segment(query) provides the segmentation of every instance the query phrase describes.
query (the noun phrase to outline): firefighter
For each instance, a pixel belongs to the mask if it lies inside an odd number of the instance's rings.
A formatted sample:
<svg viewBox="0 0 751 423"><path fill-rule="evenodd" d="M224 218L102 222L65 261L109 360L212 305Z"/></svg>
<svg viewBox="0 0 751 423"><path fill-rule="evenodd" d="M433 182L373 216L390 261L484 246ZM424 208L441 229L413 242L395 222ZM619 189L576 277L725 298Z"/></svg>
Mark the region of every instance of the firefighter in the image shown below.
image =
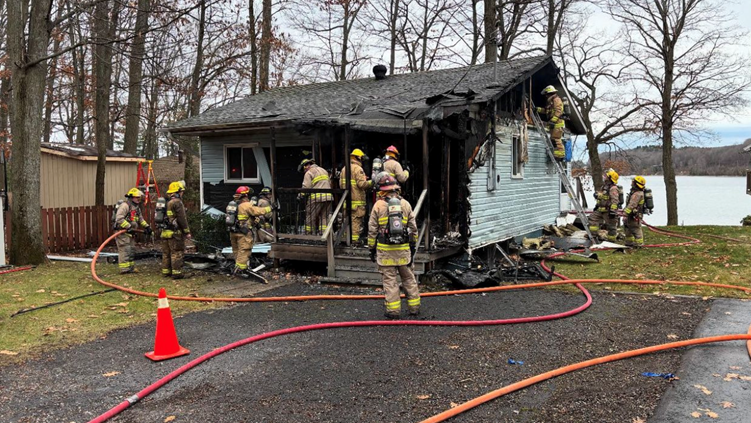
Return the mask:
<svg viewBox="0 0 751 423"><path fill-rule="evenodd" d="M327 225L328 217L331 212L331 206L333 199L332 193L300 193L297 200L300 200L307 197L306 207L305 234L322 233L327 229ZM303 159L298 168L298 172L304 172L304 177L302 187L304 189L331 189L331 184L328 172L324 169L318 166L313 159Z"/></svg>
<svg viewBox="0 0 751 423"><path fill-rule="evenodd" d="M169 186L167 192L169 199L166 208L166 220L160 236L162 247L162 275L165 277L171 277L174 279L183 279L184 275L182 271L184 251L185 249L185 239L192 239L187 220L185 208L181 198L185 188L183 182L172 182Z"/></svg>
<svg viewBox="0 0 751 423"><path fill-rule="evenodd" d="M251 188L246 186L239 186L233 198L238 203L236 211L237 216L233 226L230 228L232 249L235 257L235 266L233 274L243 275L247 270L253 246L253 242L252 225L256 218L269 214L272 210L271 206L261 207L253 205L248 196L253 192Z"/></svg>
<svg viewBox="0 0 751 423"><path fill-rule="evenodd" d="M364 225L364 218L366 214L366 191L373 187L373 181L368 179L362 167L363 160L369 160L364 152L359 149L354 149L350 156L350 165L351 177L350 184L347 184L346 175L346 166L342 169L340 183L340 187L350 189L352 216L351 215L352 233L352 242L359 245L361 235Z"/></svg>
<svg viewBox="0 0 751 423"><path fill-rule="evenodd" d="M135 272L135 234L139 226L146 235L151 235L152 230L147 222L143 219L140 208L140 204L144 195L143 192L136 188L132 188L127 192L125 200L116 209L114 229L127 231L115 238L118 251L119 265L119 270L121 274Z"/></svg>
<svg viewBox="0 0 751 423"><path fill-rule="evenodd" d="M257 232L257 241L260 243L268 243L274 241L272 222L273 224L273 216L270 210L262 216L256 218L257 225L259 230ZM263 208L271 207L272 195L271 188L266 186L260 191L258 200L256 206Z"/></svg>
<svg viewBox="0 0 751 423"><path fill-rule="evenodd" d="M632 182L631 190L628 195L626 206L623 210L625 218L624 226L625 230L625 238L626 246L633 247L639 247L643 246L644 242L643 234L641 226L641 222L645 209L645 195L644 190L647 182L643 176L636 176Z"/></svg>
<svg viewBox="0 0 751 423"><path fill-rule="evenodd" d="M607 225L607 240L615 243L617 234L617 224L618 220L617 215L619 204L620 193L617 184L619 177L618 173L612 168L606 171L603 180L604 184L602 190L596 193L596 198L597 202L595 208L589 218L589 228L593 235L597 238L597 232L603 222Z"/></svg>
<svg viewBox="0 0 751 423"><path fill-rule="evenodd" d="M558 95L555 87L549 85L542 90L542 94L546 97L546 108L538 107L536 113L545 113L549 124L550 135L554 148L554 155L557 161L563 161L565 158L565 149L562 140L563 133L565 126L565 122L563 117L564 111L564 103Z"/></svg>
<svg viewBox="0 0 751 423"><path fill-rule="evenodd" d="M406 294L409 314L415 316L420 313L420 297L417 283L412 268L412 260L416 248L417 238L417 227L415 218L410 204L398 195L399 186L394 177L386 176L380 180L378 190L378 199L374 205L370 217L368 227L368 245L370 249L370 257L373 262L377 262L382 278L385 295L385 317L392 319L400 318L401 306L400 291L397 276L401 276L402 284Z"/></svg>
<svg viewBox="0 0 751 423"><path fill-rule="evenodd" d="M387 148L383 161L383 170L396 179L399 184L405 184L410 176L409 169L403 169L401 164L398 161L400 154L396 147L392 145Z"/></svg>

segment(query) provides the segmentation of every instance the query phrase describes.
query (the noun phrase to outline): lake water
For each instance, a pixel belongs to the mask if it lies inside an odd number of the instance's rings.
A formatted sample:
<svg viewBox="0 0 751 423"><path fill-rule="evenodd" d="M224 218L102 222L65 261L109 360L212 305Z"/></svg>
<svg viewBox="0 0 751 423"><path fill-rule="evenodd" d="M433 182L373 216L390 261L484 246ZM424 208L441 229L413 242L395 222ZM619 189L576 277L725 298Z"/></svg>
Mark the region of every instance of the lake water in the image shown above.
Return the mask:
<svg viewBox="0 0 751 423"><path fill-rule="evenodd" d="M751 195L746 195L746 177L691 176L676 176L678 192L678 224L683 225L740 225L741 219L751 213ZM667 221L667 202L665 192L665 186L662 175L646 176L647 186L652 189L655 205L654 214L645 216L645 222L654 225L665 225ZM628 196L633 176L622 176L618 183L624 187L624 194ZM594 204L593 191L586 191L589 208Z"/></svg>

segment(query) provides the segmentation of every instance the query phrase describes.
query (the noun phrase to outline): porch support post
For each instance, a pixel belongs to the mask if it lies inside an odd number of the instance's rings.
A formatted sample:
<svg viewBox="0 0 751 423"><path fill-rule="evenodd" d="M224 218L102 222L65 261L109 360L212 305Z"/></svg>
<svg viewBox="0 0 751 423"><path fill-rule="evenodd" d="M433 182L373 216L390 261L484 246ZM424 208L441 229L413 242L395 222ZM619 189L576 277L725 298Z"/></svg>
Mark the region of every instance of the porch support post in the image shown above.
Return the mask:
<svg viewBox="0 0 751 423"><path fill-rule="evenodd" d="M344 155L346 184L344 188L351 193L352 189L351 184L352 175L349 157L351 136L351 129L349 125L344 126ZM347 245L350 246L352 241L352 227L351 212L352 208L351 199L351 195L347 195L345 215L348 228Z"/></svg>
<svg viewBox="0 0 751 423"><path fill-rule="evenodd" d="M428 145L429 123L427 119L423 117L422 134L422 147L423 169L423 189L427 191L425 202L426 208L424 221L426 226L426 235L424 238L424 246L427 253L430 249L430 212L431 208L428 176L429 168L429 152Z"/></svg>

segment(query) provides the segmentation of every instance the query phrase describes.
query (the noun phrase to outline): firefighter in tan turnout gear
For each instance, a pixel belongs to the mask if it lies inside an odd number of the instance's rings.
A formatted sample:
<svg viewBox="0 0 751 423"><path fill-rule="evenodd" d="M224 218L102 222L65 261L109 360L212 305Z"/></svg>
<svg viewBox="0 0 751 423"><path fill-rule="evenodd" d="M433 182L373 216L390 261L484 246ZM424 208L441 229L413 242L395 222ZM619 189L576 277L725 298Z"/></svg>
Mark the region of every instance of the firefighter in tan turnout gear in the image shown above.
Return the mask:
<svg viewBox="0 0 751 423"><path fill-rule="evenodd" d="M322 233L327 229L328 216L331 212L331 206L333 199L332 193L300 193L298 197L299 200L307 197L306 207L305 230L305 234ZM313 159L303 159L297 170L304 173L302 188L307 189L331 189L331 184L328 172L324 169L318 166Z"/></svg>
<svg viewBox="0 0 751 423"><path fill-rule="evenodd" d="M258 200L256 206L262 208L268 208L269 212L265 213L263 216L257 217L255 221L258 229L257 234L257 241L260 243L268 243L274 241L273 229L272 224L273 220L273 216L270 210L271 210L272 204L271 188L266 186L260 191Z"/></svg>
<svg viewBox="0 0 751 423"><path fill-rule="evenodd" d="M254 206L247 196L252 193L252 189L246 186L240 186L233 197L234 201L227 206L226 222L231 233L230 237L233 253L235 257L235 266L233 274L238 274L243 275L247 270L253 246L253 239L252 226L256 218L263 216L272 211L271 206L261 207Z"/></svg>
<svg viewBox="0 0 751 423"><path fill-rule="evenodd" d="M394 178L390 176L384 176L379 182L378 198L370 215L368 227L368 244L372 261L377 262L382 278L385 295L385 317L394 319L400 317L401 307L400 291L397 276L401 276L402 284L407 297L408 311L410 315L418 315L420 310L420 298L418 286L411 266L417 241L417 227L410 203L398 196L399 186Z"/></svg>
<svg viewBox="0 0 751 423"><path fill-rule="evenodd" d="M181 279L185 276L182 272L183 260L185 245L185 239L192 239L188 225L185 207L181 198L185 188L182 182L172 182L169 186L167 192L169 199L166 206L166 216L160 236L162 247L162 273L164 277L171 277L174 279Z"/></svg>
<svg viewBox="0 0 751 423"><path fill-rule="evenodd" d="M146 235L150 235L152 231L147 222L143 219L140 208L140 204L144 194L136 188L131 188L126 195L126 199L118 205L115 213L114 230L126 230L126 232L116 237L116 243L118 251L119 265L119 269L120 273L130 273L135 271L135 240L134 236L139 226Z"/></svg>
<svg viewBox="0 0 751 423"><path fill-rule="evenodd" d="M383 170L396 179L399 184L405 184L409 178L410 174L408 169L403 169L402 165L398 161L400 154L396 147L392 145L387 148L383 161Z"/></svg>
<svg viewBox="0 0 751 423"><path fill-rule="evenodd" d="M612 169L606 171L603 180L604 184L602 190L596 193L596 206L589 218L589 228L595 238L602 223L605 223L607 228L607 240L615 243L617 234L617 225L618 219L617 214L620 201L620 191L617 185L619 177L618 173Z"/></svg>
<svg viewBox="0 0 751 423"><path fill-rule="evenodd" d="M350 156L350 167L351 175L350 184L347 183L346 174L346 165L341 172L340 187L350 189L352 216L352 242L359 243L361 234L364 226L364 218L366 214L366 191L373 187L373 181L368 179L362 167L363 160L367 160L367 156L359 149L354 149Z"/></svg>
<svg viewBox="0 0 751 423"><path fill-rule="evenodd" d="M635 247L639 247L643 246L644 242L643 234L641 226L641 222L645 209L645 191L646 181L643 176L636 176L632 182L632 186L623 212L625 219L624 225L625 231L625 240L626 246Z"/></svg>
<svg viewBox="0 0 751 423"><path fill-rule="evenodd" d="M564 113L564 103L558 95L555 87L549 85L543 89L542 93L546 98L546 104L545 108L537 107L537 113L545 113L549 124L550 135L554 148L554 155L557 161L562 161L565 159L565 149L562 140L563 133L565 126L565 121L563 117Z"/></svg>

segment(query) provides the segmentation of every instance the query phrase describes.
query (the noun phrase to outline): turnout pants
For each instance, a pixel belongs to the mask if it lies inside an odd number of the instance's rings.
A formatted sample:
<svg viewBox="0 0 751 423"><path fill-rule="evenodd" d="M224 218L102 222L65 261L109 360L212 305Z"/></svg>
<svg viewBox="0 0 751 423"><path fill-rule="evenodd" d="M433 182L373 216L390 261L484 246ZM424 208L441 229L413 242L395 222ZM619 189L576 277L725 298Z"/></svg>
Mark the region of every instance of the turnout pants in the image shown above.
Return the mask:
<svg viewBox="0 0 751 423"><path fill-rule="evenodd" d="M565 150L564 145L562 141L563 131L563 127L556 127L552 124L550 127L550 136L553 143L554 149L555 147L554 156L558 159L565 159Z"/></svg>
<svg viewBox="0 0 751 423"><path fill-rule="evenodd" d="M643 233L641 225L641 219L637 217L628 216L625 221L624 229L625 233L625 241L627 246L634 246L639 247L643 245L644 243Z"/></svg>
<svg viewBox="0 0 751 423"><path fill-rule="evenodd" d="M162 253L162 275L168 275L177 276L182 274L183 261L185 246L183 234L174 233L170 239L161 239Z"/></svg>
<svg viewBox="0 0 751 423"><path fill-rule="evenodd" d="M364 228L364 219L366 215L366 208L363 206L358 206L352 210L352 242L359 242L362 232Z"/></svg>
<svg viewBox="0 0 751 423"><path fill-rule="evenodd" d="M595 235L599 230L601 225L605 223L607 230L607 240L615 243L617 235L617 225L618 217L609 215L608 211L593 211L589 217L589 230Z"/></svg>
<svg viewBox="0 0 751 423"><path fill-rule="evenodd" d="M235 270L244 270L248 269L248 265L253 246L253 236L250 231L247 235L239 232L231 233L231 239L232 249L235 256Z"/></svg>
<svg viewBox="0 0 751 423"><path fill-rule="evenodd" d="M399 284L397 276L401 276L402 281L402 285L406 294L409 311L414 312L419 311L420 303L420 298L418 286L413 272L410 266L379 266L379 271L382 275L383 286L385 295L385 306L387 314L399 315L401 310L401 302Z"/></svg>
<svg viewBox="0 0 751 423"><path fill-rule="evenodd" d="M322 234L327 228L327 224L328 216L331 212L331 201L315 202L309 200L306 205L305 234Z"/></svg>
<svg viewBox="0 0 751 423"><path fill-rule="evenodd" d="M135 239L132 234L124 233L115 238L118 251L118 264L120 273L128 273L134 270L135 263L134 259L135 255Z"/></svg>

